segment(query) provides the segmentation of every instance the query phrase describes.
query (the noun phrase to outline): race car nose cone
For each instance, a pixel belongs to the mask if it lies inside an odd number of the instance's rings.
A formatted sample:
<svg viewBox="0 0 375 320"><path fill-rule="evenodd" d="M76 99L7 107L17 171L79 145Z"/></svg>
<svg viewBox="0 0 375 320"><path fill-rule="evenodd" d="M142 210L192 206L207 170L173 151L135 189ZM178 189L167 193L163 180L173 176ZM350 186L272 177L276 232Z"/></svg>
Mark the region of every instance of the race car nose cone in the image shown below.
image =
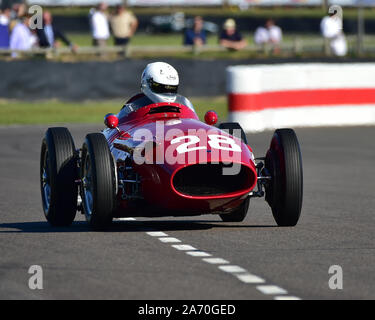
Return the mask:
<svg viewBox="0 0 375 320"><path fill-rule="evenodd" d="M212 125L216 124L218 120L218 116L216 112L212 110L208 111L207 111L205 115L204 119L206 123L206 124L211 125Z"/></svg>
<svg viewBox="0 0 375 320"><path fill-rule="evenodd" d="M114 114L110 113L106 115L104 119L104 123L108 128L112 129L117 128L119 122L118 117Z"/></svg>

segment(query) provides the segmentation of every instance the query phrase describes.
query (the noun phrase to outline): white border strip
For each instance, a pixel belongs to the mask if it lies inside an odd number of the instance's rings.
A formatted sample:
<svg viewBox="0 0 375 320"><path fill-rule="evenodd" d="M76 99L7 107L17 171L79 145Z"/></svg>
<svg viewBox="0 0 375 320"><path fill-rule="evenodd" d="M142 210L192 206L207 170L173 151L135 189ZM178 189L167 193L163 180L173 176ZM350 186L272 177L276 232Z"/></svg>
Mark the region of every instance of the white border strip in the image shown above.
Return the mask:
<svg viewBox="0 0 375 320"><path fill-rule="evenodd" d="M244 65L227 67L227 93L256 93L276 91L308 89L366 88L375 88L375 63L353 63L347 64L337 63L310 63L302 64L299 63L295 64L259 65L248 66Z"/></svg>
<svg viewBox="0 0 375 320"><path fill-rule="evenodd" d="M239 122L245 132L258 132L266 130L287 127L308 127L331 126L344 126L367 125L375 125L375 105L340 105L338 106L310 106L290 108L282 108L268 109L252 112L240 111L242 112L229 112L229 121Z"/></svg>

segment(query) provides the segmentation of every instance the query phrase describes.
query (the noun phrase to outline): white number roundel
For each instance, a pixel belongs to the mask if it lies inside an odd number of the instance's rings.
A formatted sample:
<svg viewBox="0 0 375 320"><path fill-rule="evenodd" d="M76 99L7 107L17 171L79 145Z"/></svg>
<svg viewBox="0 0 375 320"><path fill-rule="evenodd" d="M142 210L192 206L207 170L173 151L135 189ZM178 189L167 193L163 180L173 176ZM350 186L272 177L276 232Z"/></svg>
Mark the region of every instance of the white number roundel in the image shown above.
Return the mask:
<svg viewBox="0 0 375 320"><path fill-rule="evenodd" d="M177 152L181 154L181 153L185 153L191 151L205 149L207 148L204 146L198 147L194 147L188 148L188 146L199 143L200 141L199 137L198 136L194 136L190 135L192 136L181 136L176 138L171 141L171 145L172 144L178 143L186 139L190 139L188 140L190 141L183 143L176 148Z"/></svg>
<svg viewBox="0 0 375 320"><path fill-rule="evenodd" d="M241 147L231 138L226 136L213 134L208 136L209 140L207 141L211 148L230 151L237 152L241 152ZM191 135L187 135L185 136L181 136L171 140L171 144L175 144L183 141L188 139L188 141L179 145L176 149L179 154L197 150L206 149L208 148L204 146L196 147L188 147L195 144L200 143L200 137Z"/></svg>
<svg viewBox="0 0 375 320"><path fill-rule="evenodd" d="M237 152L241 152L241 147L237 145L233 139L227 136L219 135L208 135L209 139L208 144L213 148L230 151ZM220 144L228 145L230 146L224 146Z"/></svg>

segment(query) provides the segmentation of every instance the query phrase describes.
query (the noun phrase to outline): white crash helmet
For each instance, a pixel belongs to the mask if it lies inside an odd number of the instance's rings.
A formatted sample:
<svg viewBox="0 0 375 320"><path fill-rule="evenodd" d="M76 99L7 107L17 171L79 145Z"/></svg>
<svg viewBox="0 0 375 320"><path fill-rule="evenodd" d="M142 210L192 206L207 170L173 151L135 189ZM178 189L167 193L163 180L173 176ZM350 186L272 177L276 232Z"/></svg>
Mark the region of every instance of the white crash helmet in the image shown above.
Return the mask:
<svg viewBox="0 0 375 320"><path fill-rule="evenodd" d="M179 83L179 78L178 73L175 68L168 64L163 62L155 62L147 65L145 69L142 74L141 81L141 89L144 94L151 100L155 103L166 102L173 102L176 100Z"/></svg>

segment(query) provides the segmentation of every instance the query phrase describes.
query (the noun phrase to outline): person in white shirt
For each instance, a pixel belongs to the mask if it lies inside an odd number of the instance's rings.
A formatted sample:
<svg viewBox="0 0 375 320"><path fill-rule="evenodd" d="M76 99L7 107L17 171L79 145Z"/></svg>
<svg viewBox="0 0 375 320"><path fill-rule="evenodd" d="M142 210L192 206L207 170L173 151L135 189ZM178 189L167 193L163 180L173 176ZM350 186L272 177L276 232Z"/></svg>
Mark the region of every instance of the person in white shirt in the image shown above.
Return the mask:
<svg viewBox="0 0 375 320"><path fill-rule="evenodd" d="M325 16L322 20L320 26L321 32L324 38L328 40L330 48L333 54L337 56L345 56L347 53L347 45L344 33L343 32L343 27L342 20L337 14L333 13L328 16Z"/></svg>
<svg viewBox="0 0 375 320"><path fill-rule="evenodd" d="M272 19L268 19L265 24L265 26L259 26L256 30L254 34L254 42L264 50L269 48L270 47L272 48L274 53L276 53L276 54L280 52L280 44L282 40L282 31L280 27L276 25Z"/></svg>
<svg viewBox="0 0 375 320"><path fill-rule="evenodd" d="M37 39L35 35L31 31L29 28L29 24L30 16L26 15L20 19L22 20L16 24L11 33L10 38L10 49L13 50L25 50L23 51L30 50L37 43ZM18 56L16 52L12 52L12 57L16 57Z"/></svg>
<svg viewBox="0 0 375 320"><path fill-rule="evenodd" d="M254 40L255 44L259 46L260 46L263 50L265 46L269 41L269 36L268 31L265 27L261 26L259 26L255 31L254 36Z"/></svg>
<svg viewBox="0 0 375 320"><path fill-rule="evenodd" d="M93 45L96 46L103 47L107 45L107 40L108 40L110 36L109 23L108 18L106 12L107 8L107 4L102 2L98 6L96 10L92 13L91 18L91 24L93 41Z"/></svg>
<svg viewBox="0 0 375 320"><path fill-rule="evenodd" d="M280 27L276 25L275 24L274 20L270 19L268 19L266 23L266 27L268 31L269 37L269 42L273 48L274 53L276 53L276 54L280 52L280 44L282 41L282 31Z"/></svg>

